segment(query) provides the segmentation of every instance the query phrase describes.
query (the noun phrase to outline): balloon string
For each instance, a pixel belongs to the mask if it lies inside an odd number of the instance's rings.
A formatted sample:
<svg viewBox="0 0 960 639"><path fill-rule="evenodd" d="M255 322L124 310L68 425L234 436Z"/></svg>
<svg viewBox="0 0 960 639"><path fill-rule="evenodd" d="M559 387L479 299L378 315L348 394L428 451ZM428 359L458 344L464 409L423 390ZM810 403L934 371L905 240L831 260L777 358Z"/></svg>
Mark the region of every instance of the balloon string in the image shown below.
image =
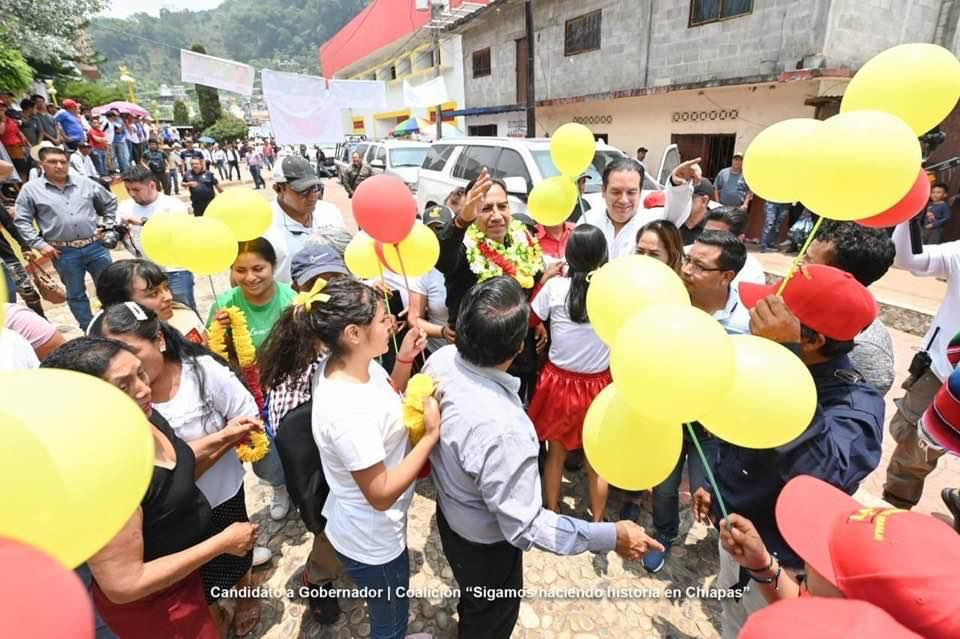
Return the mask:
<svg viewBox="0 0 960 639"><path fill-rule="evenodd" d="M400 249L399 244L395 243L393 245L396 251L401 268L401 272L408 295L408 310L407 321L412 325L409 313L409 301L411 297L411 292ZM421 359L422 365L426 365L426 358L422 350L419 355Z"/></svg>
<svg viewBox="0 0 960 639"><path fill-rule="evenodd" d="M777 296L781 296L790 279L791 279L798 269L822 223L824 219L821 215L814 225L811 231L808 235L798 255L794 261L780 285L777 291Z"/></svg>
<svg viewBox="0 0 960 639"><path fill-rule="evenodd" d="M218 295L216 291L212 275L208 275L208 279L210 287L213 297L213 309L215 314L219 310L218 299Z"/></svg>
<svg viewBox="0 0 960 639"><path fill-rule="evenodd" d="M694 444L700 458L709 482L713 490L713 493L716 498L723 517L727 522L728 530L730 527L728 512L717 483L712 471L711 465L704 452L694 429L692 423L686 423L685 426Z"/></svg>
<svg viewBox="0 0 960 639"><path fill-rule="evenodd" d="M394 353L399 355L399 348L395 332L393 332L391 336L394 348ZM390 304L389 297L385 289L383 292L385 303L385 309L388 314L390 313ZM386 285L385 277L384 275L382 266L378 258L377 262L381 281Z"/></svg>

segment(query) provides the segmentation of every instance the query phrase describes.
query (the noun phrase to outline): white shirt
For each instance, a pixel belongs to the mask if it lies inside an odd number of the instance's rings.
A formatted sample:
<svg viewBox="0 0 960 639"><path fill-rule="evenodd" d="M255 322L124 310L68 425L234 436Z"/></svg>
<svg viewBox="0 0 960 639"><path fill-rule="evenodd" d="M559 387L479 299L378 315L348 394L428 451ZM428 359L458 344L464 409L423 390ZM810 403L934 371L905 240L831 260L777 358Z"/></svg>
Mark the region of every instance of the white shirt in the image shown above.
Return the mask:
<svg viewBox="0 0 960 639"><path fill-rule="evenodd" d="M611 261L619 257L635 253L638 231L648 223L660 219L666 219L678 226L684 222L690 214L692 186L687 189L682 185L678 187L668 186L666 190L666 201L664 207L646 209L639 205L632 218L617 232L604 207L590 210L583 215L576 225L591 224L601 229L607 241L609 258ZM684 214L683 201L687 202Z"/></svg>
<svg viewBox="0 0 960 639"><path fill-rule="evenodd" d="M80 151L76 151L70 154L69 162L71 170L81 176L98 178L99 174L96 169L91 157L83 155Z"/></svg>
<svg viewBox="0 0 960 639"><path fill-rule="evenodd" d="M275 280L289 284L293 282L290 273L290 265L292 256L303 249L306 239L314 230L328 226L335 226L341 228L345 228L342 214L336 206L328 202L318 201L312 217L312 227L307 227L287 216L275 199L272 204L273 208L273 220L269 229L265 232L264 236L272 245L277 255L277 266L275 270Z"/></svg>
<svg viewBox="0 0 960 639"><path fill-rule="evenodd" d="M441 326L447 326L449 321L449 313L446 303L446 288L444 275L435 268L423 276L410 281L410 291L426 296L427 321L433 324ZM447 339L441 338L428 338L427 352L432 352L448 344Z"/></svg>
<svg viewBox="0 0 960 639"><path fill-rule="evenodd" d="M896 248L894 266L908 270L917 276L947 276L947 292L921 343L921 348L926 349L932 360L931 368L941 381L946 381L953 369L947 358L947 347L949 342L960 328L960 240L937 245L924 245L922 254L916 256L912 254L909 227L909 223L902 223L896 227L892 237Z"/></svg>
<svg viewBox="0 0 960 639"><path fill-rule="evenodd" d="M406 546L405 536L407 512L413 497L413 484L384 512L379 511L369 504L353 477L352 472L369 468L383 461L387 469L397 467L410 449L408 433L403 423L400 395L394 388L385 370L372 360L369 367L370 380L364 384L328 379L324 373L316 375L313 393L312 432L322 460L324 476L331 490L322 511L327 520L325 534L337 551L359 562L372 565L381 565L389 562L401 554Z"/></svg>
<svg viewBox="0 0 960 639"><path fill-rule="evenodd" d="M165 418L178 436L185 441L190 442L222 430L231 419L243 416L258 419L259 412L254 398L230 370L218 363L211 356L201 356L197 361L204 376L204 397L200 395L193 364L188 359L183 362L179 386L173 398L165 402L153 403L153 407ZM197 486L214 508L235 496L243 485L244 470L236 454L229 450L196 481Z"/></svg>
<svg viewBox="0 0 960 639"><path fill-rule="evenodd" d="M550 320L551 343L549 353L549 360L556 366L570 372L591 374L606 371L609 367L610 350L597 335L590 323L576 323L570 317L567 305L567 298L572 281L566 277L554 277L548 281L531 302L531 310L543 321Z"/></svg>
<svg viewBox="0 0 960 639"><path fill-rule="evenodd" d="M201 148L200 151L202 155L202 156L206 162L210 162L211 160L211 156L210 151L204 148Z"/></svg>
<svg viewBox="0 0 960 639"><path fill-rule="evenodd" d="M752 255L748 253L744 266L733 280L732 285L735 286L742 282L760 284L766 284L766 275L760 262Z"/></svg>
<svg viewBox="0 0 960 639"><path fill-rule="evenodd" d="M137 222L130 225L131 239L140 252L144 254L141 238L143 227L139 225L139 221L144 218L148 219L160 212L170 212L187 215L188 211L185 203L180 199L160 193L155 201L148 205L140 205L131 198L121 201L117 208L117 215L119 220L124 221ZM182 267L169 266L163 265L168 272L187 270Z"/></svg>
<svg viewBox="0 0 960 639"><path fill-rule="evenodd" d="M12 330L0 327L0 372L10 372L38 368L40 363L30 343L22 336Z"/></svg>
<svg viewBox="0 0 960 639"><path fill-rule="evenodd" d="M729 291L727 303L724 309L716 311L711 315L723 326L727 333L733 335L750 333L750 311L740 299L737 287L731 283Z"/></svg>
<svg viewBox="0 0 960 639"><path fill-rule="evenodd" d="M225 152L221 149L216 149L212 154L212 158L214 162L226 161L226 156Z"/></svg>

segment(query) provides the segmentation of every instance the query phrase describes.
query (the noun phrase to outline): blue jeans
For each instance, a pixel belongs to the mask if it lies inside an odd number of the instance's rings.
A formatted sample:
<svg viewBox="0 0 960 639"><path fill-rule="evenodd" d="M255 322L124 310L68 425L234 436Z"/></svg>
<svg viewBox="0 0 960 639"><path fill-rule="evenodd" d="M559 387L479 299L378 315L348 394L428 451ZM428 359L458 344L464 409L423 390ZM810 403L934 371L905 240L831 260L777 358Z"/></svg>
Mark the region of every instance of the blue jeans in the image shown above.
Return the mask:
<svg viewBox="0 0 960 639"><path fill-rule="evenodd" d="M283 467L278 453L271 439L271 444L267 454L264 458L259 461L252 464L253 470L256 476L275 487L285 486L285 477Z"/></svg>
<svg viewBox="0 0 960 639"><path fill-rule="evenodd" d="M5 264L0 263L0 268L3 272L5 280L7 297L6 302L12 303L16 303L16 295L17 293L16 282L10 268Z"/></svg>
<svg viewBox="0 0 960 639"><path fill-rule="evenodd" d="M102 177L108 175L106 154L103 150L93 149L91 155L92 160L99 175Z"/></svg>
<svg viewBox="0 0 960 639"><path fill-rule="evenodd" d="M89 273L95 282L103 270L112 263L109 252L99 240L82 248L67 247L60 249L61 254L59 258L54 261L54 265L66 289L67 299L71 312L79 324L81 330L85 331L92 318L92 314L88 297L86 292L85 273Z"/></svg>
<svg viewBox="0 0 960 639"><path fill-rule="evenodd" d="M658 539L667 542L673 541L679 535L679 490L685 460L688 466L688 476L691 494L701 487L706 487L708 483L702 461L690 436L684 426L683 446L676 466L667 479L653 489L654 522ZM707 432L700 424L694 423L694 430L708 460L714 463L718 448L718 440Z"/></svg>
<svg viewBox="0 0 960 639"><path fill-rule="evenodd" d="M765 202L765 218L760 243L760 248L775 248L778 243L779 233L783 221L789 213L791 205L771 202Z"/></svg>
<svg viewBox="0 0 960 639"><path fill-rule="evenodd" d="M130 159L129 148L126 142L113 143L112 148L115 160L118 170L121 172L125 171L128 167L130 163Z"/></svg>
<svg viewBox="0 0 960 639"><path fill-rule="evenodd" d="M175 194L179 194L178 172L177 169L170 169L169 174L170 179L173 190Z"/></svg>
<svg viewBox="0 0 960 639"><path fill-rule="evenodd" d="M404 550L397 558L384 565L369 565L358 562L338 552L336 553L345 571L352 579L358 588L366 588L375 593L366 599L371 626L370 639L403 639L406 634L409 612L409 598L398 596L397 588L407 589L409 585L409 562L408 549Z"/></svg>
<svg viewBox="0 0 960 639"><path fill-rule="evenodd" d="M261 175L261 166L248 166L249 169L256 188L260 188L261 187L266 188L265 183Z"/></svg>
<svg viewBox="0 0 960 639"><path fill-rule="evenodd" d="M106 624L94 608L95 620L95 639L117 639L117 637ZM83 582L89 595L93 579L88 565L85 563L76 568L74 571ZM91 596L91 607L92 605L92 594Z"/></svg>
<svg viewBox="0 0 960 639"><path fill-rule="evenodd" d="M189 271L167 271L168 285L175 300L186 305L195 310L196 310L196 303L194 293L194 289L195 283L193 274Z"/></svg>

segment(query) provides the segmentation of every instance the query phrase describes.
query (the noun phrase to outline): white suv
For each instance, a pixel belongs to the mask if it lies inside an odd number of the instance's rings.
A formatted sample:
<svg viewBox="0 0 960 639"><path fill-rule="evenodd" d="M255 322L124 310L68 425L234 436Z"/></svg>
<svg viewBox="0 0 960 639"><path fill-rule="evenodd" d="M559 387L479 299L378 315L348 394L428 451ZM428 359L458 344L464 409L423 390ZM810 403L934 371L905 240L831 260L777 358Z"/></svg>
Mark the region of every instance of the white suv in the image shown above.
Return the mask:
<svg viewBox="0 0 960 639"><path fill-rule="evenodd" d="M545 138L477 137L463 137L433 142L419 171L419 184L416 195L421 210L443 203L447 195L457 187L464 187L486 167L493 177L503 179L506 184L513 212L525 213L527 196L534 186L542 180L559 174L550 157L550 140ZM616 148L599 141L594 159L586 172L589 176L584 197L593 208L604 207L601 191L601 178L603 170L610 161L627 155ZM679 159L675 145L671 145L664 157L659 175L672 171ZM648 192L663 189L649 174L645 178L643 198Z"/></svg>
<svg viewBox="0 0 960 639"><path fill-rule="evenodd" d="M386 140L382 141L362 141L357 143L351 148L347 145L341 148L341 154L337 159L338 172L341 177L345 171L349 169L352 152L360 153L364 162L369 165L374 175L384 173L396 176L405 182L412 192L416 193L419 169L430 147L430 143L398 140Z"/></svg>

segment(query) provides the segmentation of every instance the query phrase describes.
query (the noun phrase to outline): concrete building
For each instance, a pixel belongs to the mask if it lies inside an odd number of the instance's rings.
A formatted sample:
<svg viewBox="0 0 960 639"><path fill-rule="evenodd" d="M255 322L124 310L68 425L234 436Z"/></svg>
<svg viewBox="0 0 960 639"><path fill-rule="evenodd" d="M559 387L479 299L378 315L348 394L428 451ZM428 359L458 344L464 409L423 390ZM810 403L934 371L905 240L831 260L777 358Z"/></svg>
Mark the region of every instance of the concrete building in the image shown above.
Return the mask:
<svg viewBox="0 0 960 639"><path fill-rule="evenodd" d="M546 135L570 120L586 124L599 137L633 155L640 145L649 149L646 165L655 172L664 148L677 143L683 158L701 156L708 177L728 165L734 151L745 149L754 136L770 124L791 117L828 117L836 113L849 77L869 58L888 47L905 42L939 42L956 51L960 41L957 26L960 3L953 0L538 0L533 3L537 135ZM476 135L526 135L526 45L523 0L496 0L448 29L462 37L465 108L455 113L464 116L468 133Z"/></svg>
<svg viewBox="0 0 960 639"><path fill-rule="evenodd" d="M488 0L444 0L432 22L429 2L422 0L392 0L372 3L355 17L332 38L321 46L319 54L324 77L357 80L381 80L387 84L387 108L382 111L344 111L344 133L363 134L371 138L385 138L401 122L411 117L418 117L435 122L437 108L410 108L404 103L402 90L404 80L415 86L434 78L433 30L438 25L451 24L487 4ZM449 114L465 105L461 36L451 33L443 33L440 42L439 68L447 87L449 100L441 106L443 120L461 128L464 122Z"/></svg>

